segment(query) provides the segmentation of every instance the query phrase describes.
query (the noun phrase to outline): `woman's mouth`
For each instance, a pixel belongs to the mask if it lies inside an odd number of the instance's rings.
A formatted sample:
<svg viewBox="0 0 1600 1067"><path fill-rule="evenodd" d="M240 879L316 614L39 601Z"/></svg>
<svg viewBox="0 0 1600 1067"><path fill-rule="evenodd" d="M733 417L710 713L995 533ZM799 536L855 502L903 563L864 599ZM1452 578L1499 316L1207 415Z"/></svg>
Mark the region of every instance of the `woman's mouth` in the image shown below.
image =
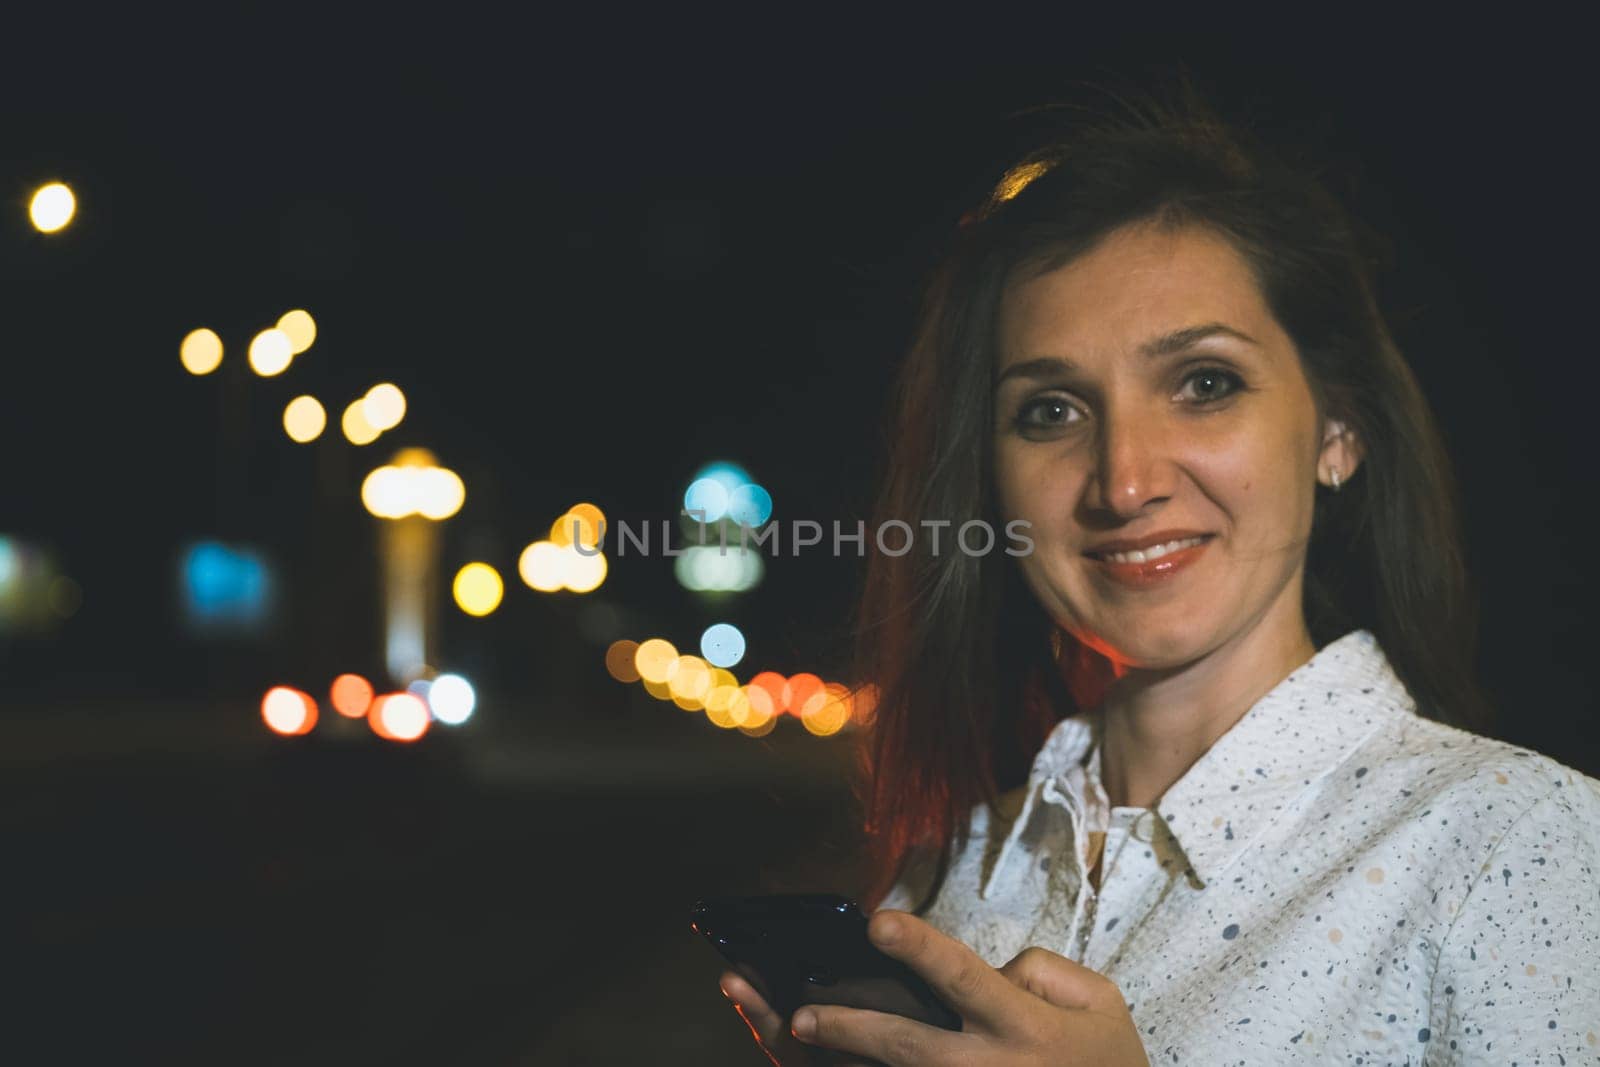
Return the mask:
<svg viewBox="0 0 1600 1067"><path fill-rule="evenodd" d="M1133 551L1095 554L1084 553L1086 557L1098 565L1098 569L1116 582L1137 587L1145 587L1163 582L1198 559L1215 535L1206 535L1179 539Z"/></svg>

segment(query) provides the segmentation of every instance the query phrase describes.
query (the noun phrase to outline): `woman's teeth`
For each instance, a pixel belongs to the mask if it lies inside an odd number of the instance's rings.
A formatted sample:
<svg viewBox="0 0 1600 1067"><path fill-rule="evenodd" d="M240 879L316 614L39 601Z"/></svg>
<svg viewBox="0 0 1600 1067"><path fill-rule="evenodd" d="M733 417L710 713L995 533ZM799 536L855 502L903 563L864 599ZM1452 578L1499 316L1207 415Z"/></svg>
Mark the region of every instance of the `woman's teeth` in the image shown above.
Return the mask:
<svg viewBox="0 0 1600 1067"><path fill-rule="evenodd" d="M1111 562L1124 563L1141 563L1158 559L1171 552L1202 543L1205 537L1196 537L1159 544L1142 550L1104 554L1101 558Z"/></svg>

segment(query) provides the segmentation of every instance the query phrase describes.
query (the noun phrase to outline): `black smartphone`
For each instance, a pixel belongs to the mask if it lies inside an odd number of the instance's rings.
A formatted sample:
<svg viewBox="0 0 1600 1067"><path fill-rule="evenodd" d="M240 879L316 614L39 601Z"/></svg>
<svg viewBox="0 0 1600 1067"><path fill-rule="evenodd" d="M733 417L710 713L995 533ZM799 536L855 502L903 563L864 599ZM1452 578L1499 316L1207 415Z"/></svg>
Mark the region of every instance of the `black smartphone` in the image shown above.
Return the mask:
<svg viewBox="0 0 1600 1067"><path fill-rule="evenodd" d="M867 918L852 899L833 894L782 894L761 896L708 898L694 904L690 924L787 1020L802 1004L836 1004L897 1014L949 1030L962 1030L961 1016L946 1006L914 970L877 949L867 937Z"/></svg>

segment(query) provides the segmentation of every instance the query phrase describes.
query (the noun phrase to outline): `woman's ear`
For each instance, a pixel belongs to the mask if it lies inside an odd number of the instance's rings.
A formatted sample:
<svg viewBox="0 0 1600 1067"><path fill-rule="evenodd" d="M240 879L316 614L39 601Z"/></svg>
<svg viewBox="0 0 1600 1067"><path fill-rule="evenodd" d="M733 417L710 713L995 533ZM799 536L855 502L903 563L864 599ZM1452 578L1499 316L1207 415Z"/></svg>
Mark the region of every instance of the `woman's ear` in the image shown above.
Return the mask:
<svg viewBox="0 0 1600 1067"><path fill-rule="evenodd" d="M1331 419L1326 421L1321 453L1319 457L1317 477L1319 482L1330 487L1347 482L1354 474L1363 460L1364 452L1359 438L1340 421Z"/></svg>

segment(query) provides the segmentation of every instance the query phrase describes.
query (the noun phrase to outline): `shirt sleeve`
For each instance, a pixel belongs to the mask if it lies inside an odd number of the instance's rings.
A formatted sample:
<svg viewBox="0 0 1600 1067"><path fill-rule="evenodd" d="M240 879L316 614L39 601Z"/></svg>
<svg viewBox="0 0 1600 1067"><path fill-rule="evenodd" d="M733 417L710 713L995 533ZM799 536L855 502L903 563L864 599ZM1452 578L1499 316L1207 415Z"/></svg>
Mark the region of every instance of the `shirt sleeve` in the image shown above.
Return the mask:
<svg viewBox="0 0 1600 1067"><path fill-rule="evenodd" d="M1593 1063L1600 1059L1600 838L1600 783L1571 772L1564 781L1520 816L1503 835L1476 878L1442 943L1430 1006L1429 1063L1464 1065L1517 1062L1527 1065Z"/></svg>

